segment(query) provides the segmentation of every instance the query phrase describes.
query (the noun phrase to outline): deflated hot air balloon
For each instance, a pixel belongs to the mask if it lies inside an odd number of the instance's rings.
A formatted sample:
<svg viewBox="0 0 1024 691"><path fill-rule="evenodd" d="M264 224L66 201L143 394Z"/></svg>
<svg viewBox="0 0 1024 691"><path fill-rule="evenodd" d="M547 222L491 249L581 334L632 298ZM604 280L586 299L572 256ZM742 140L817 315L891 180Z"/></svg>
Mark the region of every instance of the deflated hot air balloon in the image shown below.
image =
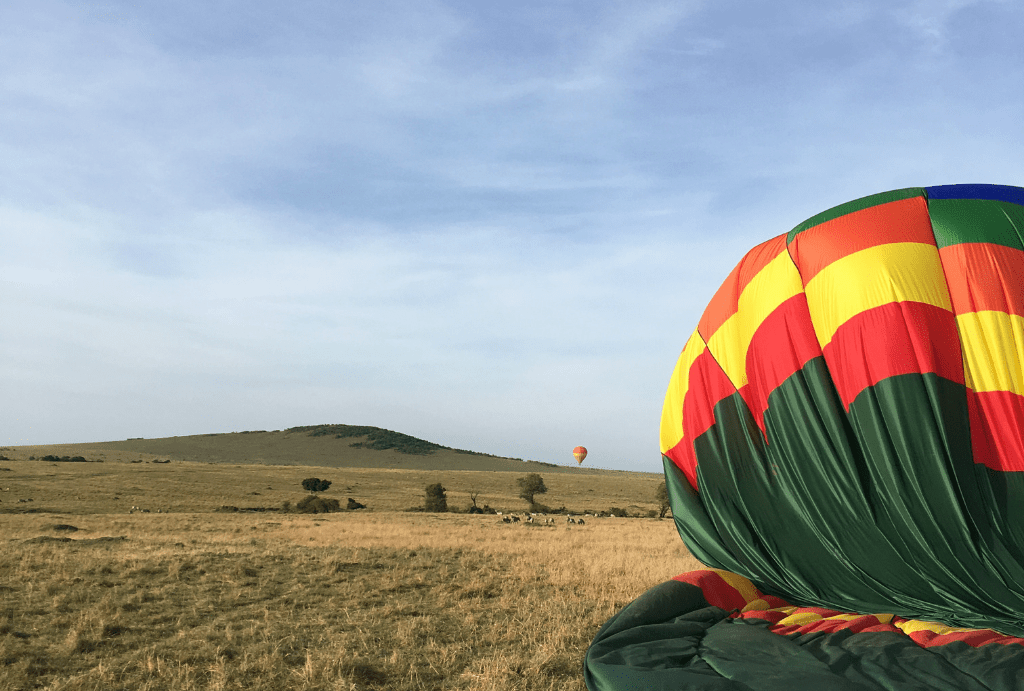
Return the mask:
<svg viewBox="0 0 1024 691"><path fill-rule="evenodd" d="M578 464L582 464L588 453L586 448L582 446L578 446L573 449L573 454Z"/></svg>
<svg viewBox="0 0 1024 691"><path fill-rule="evenodd" d="M850 202L820 214L749 251L715 295L681 353L665 396L660 437L672 513L680 534L692 554L714 570L685 574L652 590L610 620L587 650L586 677L588 688L801 689L1024 689L1024 615L1024 188L989 185L952 185L892 191Z"/></svg>

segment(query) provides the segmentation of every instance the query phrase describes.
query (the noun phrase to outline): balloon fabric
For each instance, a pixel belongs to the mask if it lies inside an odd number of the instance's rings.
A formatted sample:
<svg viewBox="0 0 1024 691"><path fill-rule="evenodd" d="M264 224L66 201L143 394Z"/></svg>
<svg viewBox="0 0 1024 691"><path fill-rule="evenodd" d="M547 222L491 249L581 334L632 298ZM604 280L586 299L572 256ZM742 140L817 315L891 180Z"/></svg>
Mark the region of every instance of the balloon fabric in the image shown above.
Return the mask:
<svg viewBox="0 0 1024 691"><path fill-rule="evenodd" d="M717 291L679 357L664 401L660 439L672 512L679 533L694 557L791 606L868 616L928 622L947 627L994 631L1011 643L997 643L1000 665L1024 669L1019 636L1024 636L1024 189L997 185L950 185L885 192L833 208L750 250ZM586 658L589 688L916 688L858 678L774 686L765 681L739 686L694 685L616 686L596 665L598 643L607 661L609 636L599 634ZM758 620L741 624L727 614L717 625L758 632L737 634L773 647L762 634L791 639L798 634ZM717 606L690 583L654 588L679 608ZM717 662L721 679L746 680L754 669ZM670 645L662 666L674 669L686 656ZM1024 688L1024 674L996 684L991 689ZM902 646L918 644L914 637L887 630ZM663 643L637 644L656 659ZM629 619L626 609L606 626ZM816 648L819 661L833 655Z"/></svg>

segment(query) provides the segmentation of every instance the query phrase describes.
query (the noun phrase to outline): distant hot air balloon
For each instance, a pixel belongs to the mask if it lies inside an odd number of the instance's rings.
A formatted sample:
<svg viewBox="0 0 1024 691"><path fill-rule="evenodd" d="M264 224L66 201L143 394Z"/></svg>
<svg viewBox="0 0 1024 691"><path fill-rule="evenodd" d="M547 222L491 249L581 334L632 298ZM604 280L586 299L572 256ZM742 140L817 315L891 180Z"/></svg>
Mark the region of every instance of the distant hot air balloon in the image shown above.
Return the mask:
<svg viewBox="0 0 1024 691"><path fill-rule="evenodd" d="M582 446L578 446L573 449L573 454L578 464L582 464L588 453L586 448Z"/></svg>
<svg viewBox="0 0 1024 691"><path fill-rule="evenodd" d="M989 185L951 185L898 190L860 199L823 212L749 251L715 294L677 360L664 403L659 437L673 520L688 549L710 570L691 572L657 586L606 623L587 652L586 688L597 691L643 688L743 689L1024 689L1024 188Z"/></svg>

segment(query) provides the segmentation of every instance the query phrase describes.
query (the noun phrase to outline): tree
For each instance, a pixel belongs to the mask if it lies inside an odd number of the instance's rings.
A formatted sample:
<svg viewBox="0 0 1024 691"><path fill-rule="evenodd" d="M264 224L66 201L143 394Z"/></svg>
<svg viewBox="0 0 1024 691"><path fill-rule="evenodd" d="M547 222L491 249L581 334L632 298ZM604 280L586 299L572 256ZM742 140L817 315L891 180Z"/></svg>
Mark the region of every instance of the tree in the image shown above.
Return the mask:
<svg viewBox="0 0 1024 691"><path fill-rule="evenodd" d="M314 494L318 492L325 491L329 488L332 483L330 480L314 478L307 478L302 481L302 487L308 491Z"/></svg>
<svg viewBox="0 0 1024 691"><path fill-rule="evenodd" d="M533 506L535 502L534 498L536 494L542 494L548 491L541 476L536 473L531 473L524 477L517 479L516 482L520 491L519 496Z"/></svg>
<svg viewBox="0 0 1024 691"><path fill-rule="evenodd" d="M663 518L671 506L667 489L667 481L662 481L660 485L656 488L655 495L655 502L659 504L660 511L659 515L659 519Z"/></svg>
<svg viewBox="0 0 1024 691"><path fill-rule="evenodd" d="M426 511L435 512L448 512L447 503L446 490L441 483L436 483L426 487L426 496L425 507Z"/></svg>

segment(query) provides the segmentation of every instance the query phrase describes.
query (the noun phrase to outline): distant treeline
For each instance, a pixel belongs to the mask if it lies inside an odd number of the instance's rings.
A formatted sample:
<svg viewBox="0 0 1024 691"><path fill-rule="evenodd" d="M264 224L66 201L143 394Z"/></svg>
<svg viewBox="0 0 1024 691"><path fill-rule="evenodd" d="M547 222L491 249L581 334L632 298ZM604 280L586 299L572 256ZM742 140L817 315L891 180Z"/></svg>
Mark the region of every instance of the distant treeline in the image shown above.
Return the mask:
<svg viewBox="0 0 1024 691"><path fill-rule="evenodd" d="M455 449L397 432L376 427L338 424L330 425L300 426L287 429L286 432L305 433L311 437L332 436L337 439L356 437L366 437L368 441L351 444L355 448L365 448L375 450L387 450L392 449L401 453L416 455L428 455L440 450L449 450L462 454L499 458L503 457L461 449ZM554 467L554 464L542 464Z"/></svg>
<svg viewBox="0 0 1024 691"><path fill-rule="evenodd" d="M56 462L102 462L102 460L90 460L80 456L63 456L59 457L55 455L47 455L40 458L41 461Z"/></svg>
<svg viewBox="0 0 1024 691"><path fill-rule="evenodd" d="M371 426L336 424L289 427L283 431L289 433L304 433L312 437L332 436L337 439L356 437L367 437L366 441L350 444L354 448L364 448L374 450L392 450L411 455L430 455L439 450L448 450L457 453L484 457L525 461L522 458L514 458L449 447L390 430ZM246 430L232 434L265 434L268 430ZM557 468L556 464L530 460L526 462ZM220 432L196 436L224 436Z"/></svg>

